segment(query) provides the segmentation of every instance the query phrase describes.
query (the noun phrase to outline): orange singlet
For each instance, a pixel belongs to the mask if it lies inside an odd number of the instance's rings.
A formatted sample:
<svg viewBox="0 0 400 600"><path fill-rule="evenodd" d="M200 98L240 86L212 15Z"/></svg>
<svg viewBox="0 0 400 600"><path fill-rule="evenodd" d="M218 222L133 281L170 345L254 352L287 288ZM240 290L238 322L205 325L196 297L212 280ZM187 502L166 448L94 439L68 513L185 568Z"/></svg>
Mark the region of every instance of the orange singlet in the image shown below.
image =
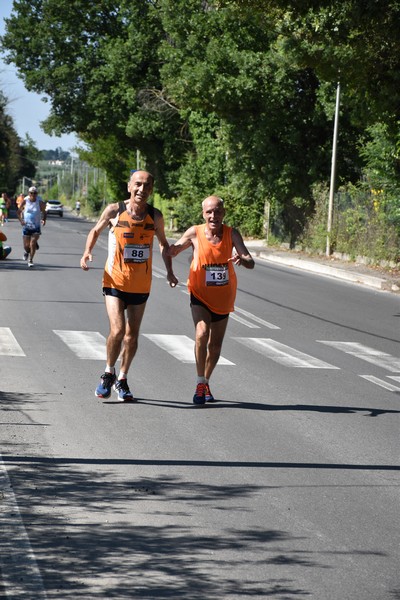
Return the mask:
<svg viewBox="0 0 400 600"><path fill-rule="evenodd" d="M236 295L237 281L235 270L232 261L228 262L232 255L233 244L232 239L232 228L223 224L222 241L216 245L210 244L205 235L206 224L195 226L198 245L198 254L197 261L193 258L191 265L187 284L190 292L213 312L217 314L226 314L234 311L234 303Z"/></svg>
<svg viewBox="0 0 400 600"><path fill-rule="evenodd" d="M152 249L155 232L154 223L154 208L149 205L147 214L142 221L134 221L127 213L125 203L121 201L117 222L111 229L109 233L108 250L108 257L103 276L103 287L117 289L123 292L139 294L150 292L152 276Z"/></svg>

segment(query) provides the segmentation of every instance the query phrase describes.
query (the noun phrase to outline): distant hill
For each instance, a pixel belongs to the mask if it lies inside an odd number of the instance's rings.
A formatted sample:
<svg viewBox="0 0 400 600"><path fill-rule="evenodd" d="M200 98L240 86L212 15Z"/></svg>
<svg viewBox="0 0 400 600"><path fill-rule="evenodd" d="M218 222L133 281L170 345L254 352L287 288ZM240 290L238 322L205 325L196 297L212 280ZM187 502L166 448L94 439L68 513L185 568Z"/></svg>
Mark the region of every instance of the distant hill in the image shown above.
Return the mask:
<svg viewBox="0 0 400 600"><path fill-rule="evenodd" d="M65 161L70 157L70 153L66 151L64 151L60 148L56 148L55 150L41 150L40 153L40 160L53 161Z"/></svg>

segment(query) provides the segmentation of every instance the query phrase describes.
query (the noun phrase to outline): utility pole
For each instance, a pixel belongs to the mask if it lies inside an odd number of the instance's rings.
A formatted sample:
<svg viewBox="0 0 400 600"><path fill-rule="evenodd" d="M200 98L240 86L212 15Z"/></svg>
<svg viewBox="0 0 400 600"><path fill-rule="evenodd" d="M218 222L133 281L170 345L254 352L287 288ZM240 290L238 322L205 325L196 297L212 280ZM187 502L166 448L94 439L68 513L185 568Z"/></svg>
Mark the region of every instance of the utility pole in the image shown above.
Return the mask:
<svg viewBox="0 0 400 600"><path fill-rule="evenodd" d="M331 252L331 238L333 210L334 196L336 173L336 165L337 143L338 131L340 96L340 82L337 83L336 101L334 125L333 144L332 155L331 174L329 198L328 213L327 231L326 250L326 256L330 256Z"/></svg>
<svg viewBox="0 0 400 600"><path fill-rule="evenodd" d="M25 176L23 176L22 181L22 192L25 196L25 180L31 181L30 179Z"/></svg>

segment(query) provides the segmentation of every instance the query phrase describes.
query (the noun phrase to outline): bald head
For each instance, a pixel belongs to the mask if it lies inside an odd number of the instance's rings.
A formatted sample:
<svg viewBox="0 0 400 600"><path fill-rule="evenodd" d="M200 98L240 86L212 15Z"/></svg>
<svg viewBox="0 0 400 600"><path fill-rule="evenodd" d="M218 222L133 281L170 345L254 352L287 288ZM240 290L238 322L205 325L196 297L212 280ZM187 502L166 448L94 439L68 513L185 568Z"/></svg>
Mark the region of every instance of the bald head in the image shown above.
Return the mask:
<svg viewBox="0 0 400 600"><path fill-rule="evenodd" d="M216 208L224 209L224 201L220 197L213 195L208 197L203 200L202 204L203 212L206 208L207 207L212 206Z"/></svg>
<svg viewBox="0 0 400 600"><path fill-rule="evenodd" d="M128 183L128 190L131 196L131 200L137 203L145 203L151 194L153 190L154 178L152 174L146 171L139 170L133 172Z"/></svg>
<svg viewBox="0 0 400 600"><path fill-rule="evenodd" d="M209 230L215 232L217 232L221 230L224 217L225 213L224 202L220 197L214 195L206 198L202 203L203 213L203 217Z"/></svg>
<svg viewBox="0 0 400 600"><path fill-rule="evenodd" d="M143 170L136 170L132 172L130 177L129 182L134 181L145 178L145 179L150 181L153 186L154 184L154 177L150 172Z"/></svg>

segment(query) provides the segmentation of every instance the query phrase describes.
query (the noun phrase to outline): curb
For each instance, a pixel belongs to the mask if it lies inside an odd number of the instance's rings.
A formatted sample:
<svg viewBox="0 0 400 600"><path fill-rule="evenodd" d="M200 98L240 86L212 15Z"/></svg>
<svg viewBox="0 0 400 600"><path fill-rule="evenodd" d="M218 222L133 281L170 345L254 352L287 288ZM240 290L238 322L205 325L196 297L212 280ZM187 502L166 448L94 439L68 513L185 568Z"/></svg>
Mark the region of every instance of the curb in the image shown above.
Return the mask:
<svg viewBox="0 0 400 600"><path fill-rule="evenodd" d="M335 278L349 281L354 283L358 283L380 290L386 290L386 281L385 279L359 273L344 270L329 266L319 264L292 257L287 257L277 256L263 252L259 252L258 257L264 260L278 264L283 264L292 267L324 275Z"/></svg>

